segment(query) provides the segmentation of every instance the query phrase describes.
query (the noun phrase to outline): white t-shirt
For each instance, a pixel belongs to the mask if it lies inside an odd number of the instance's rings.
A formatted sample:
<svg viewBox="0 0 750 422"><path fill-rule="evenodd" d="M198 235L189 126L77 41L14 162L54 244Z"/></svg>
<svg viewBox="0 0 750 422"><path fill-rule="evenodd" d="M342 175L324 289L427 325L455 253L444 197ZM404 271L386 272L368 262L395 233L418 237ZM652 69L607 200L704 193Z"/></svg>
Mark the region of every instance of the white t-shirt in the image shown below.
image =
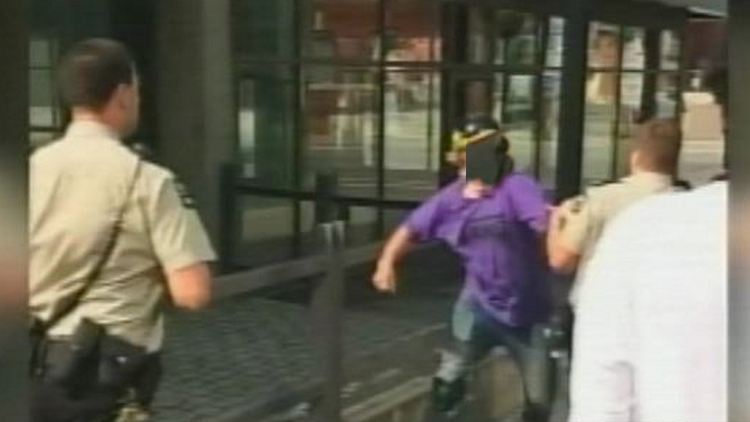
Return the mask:
<svg viewBox="0 0 750 422"><path fill-rule="evenodd" d="M718 182L690 193L669 194L647 199L623 212L607 229L586 273L586 288L582 293L577 310L571 386L571 422L725 422L727 418L727 353L728 311L727 182Z"/></svg>

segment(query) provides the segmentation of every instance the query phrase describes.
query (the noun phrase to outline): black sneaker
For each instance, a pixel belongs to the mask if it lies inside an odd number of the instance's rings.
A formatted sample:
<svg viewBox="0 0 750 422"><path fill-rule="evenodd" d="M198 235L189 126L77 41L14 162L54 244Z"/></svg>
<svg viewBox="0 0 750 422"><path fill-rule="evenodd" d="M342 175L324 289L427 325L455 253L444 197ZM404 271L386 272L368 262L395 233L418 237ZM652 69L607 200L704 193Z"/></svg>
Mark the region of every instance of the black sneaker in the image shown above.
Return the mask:
<svg viewBox="0 0 750 422"><path fill-rule="evenodd" d="M434 408L438 411L444 413L450 413L456 410L457 407L463 399L466 391L466 383L464 379L460 378L451 382L446 381L440 378L433 378L432 395L432 400Z"/></svg>

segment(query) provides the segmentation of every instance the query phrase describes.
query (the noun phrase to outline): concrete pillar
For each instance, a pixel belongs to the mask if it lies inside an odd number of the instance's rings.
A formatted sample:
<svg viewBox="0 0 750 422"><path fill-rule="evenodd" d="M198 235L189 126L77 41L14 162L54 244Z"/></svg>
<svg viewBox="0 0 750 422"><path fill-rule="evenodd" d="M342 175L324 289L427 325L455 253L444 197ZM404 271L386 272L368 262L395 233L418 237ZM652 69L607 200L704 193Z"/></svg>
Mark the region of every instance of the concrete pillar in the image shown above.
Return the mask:
<svg viewBox="0 0 750 422"><path fill-rule="evenodd" d="M231 158L236 136L230 40L230 0L165 0L157 3L158 84L159 144L156 149L161 162L177 174L195 197L203 220L215 244L219 243L220 211L220 165Z"/></svg>

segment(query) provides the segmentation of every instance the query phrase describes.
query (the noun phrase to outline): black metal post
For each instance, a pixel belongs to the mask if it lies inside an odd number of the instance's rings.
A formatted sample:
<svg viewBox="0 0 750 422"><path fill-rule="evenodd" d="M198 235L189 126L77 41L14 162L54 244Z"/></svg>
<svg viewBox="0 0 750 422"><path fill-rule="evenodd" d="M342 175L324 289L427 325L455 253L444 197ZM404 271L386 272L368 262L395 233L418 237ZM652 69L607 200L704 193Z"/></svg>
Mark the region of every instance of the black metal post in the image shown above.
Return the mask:
<svg viewBox="0 0 750 422"><path fill-rule="evenodd" d="M661 64L661 40L660 42L661 31L657 29L649 28L646 33L645 43L646 61L646 69L654 71L645 72L644 79L644 86L642 96L642 103L640 121L644 122L656 116L657 112L656 97L658 85L659 71Z"/></svg>
<svg viewBox="0 0 750 422"><path fill-rule="evenodd" d="M327 271L317 282L313 291L312 304L313 334L324 379L322 399L314 411L315 420L319 422L336 422L341 420L342 403L340 394L343 381L342 315L344 295L344 268L342 256L346 226L339 218L339 209L332 199L335 195L338 183L336 175L332 173L316 175L317 184L316 219L322 247L327 258Z"/></svg>
<svg viewBox="0 0 750 422"><path fill-rule="evenodd" d="M237 205L237 197L238 193L235 188L235 184L238 174L236 165L232 163L225 163L221 169L220 192L221 209L220 210L221 215L219 239L220 271L226 273L232 271L234 263L234 246L236 239L234 233L240 228L241 230L242 221L238 218Z"/></svg>
<svg viewBox="0 0 750 422"><path fill-rule="evenodd" d="M561 101L559 119L559 138L556 176L558 197L564 198L577 194L580 188L582 170L585 120L585 95L587 75L588 43L588 35L590 11L592 0L566 0L566 14L567 20L564 33L564 45L565 57L561 82Z"/></svg>

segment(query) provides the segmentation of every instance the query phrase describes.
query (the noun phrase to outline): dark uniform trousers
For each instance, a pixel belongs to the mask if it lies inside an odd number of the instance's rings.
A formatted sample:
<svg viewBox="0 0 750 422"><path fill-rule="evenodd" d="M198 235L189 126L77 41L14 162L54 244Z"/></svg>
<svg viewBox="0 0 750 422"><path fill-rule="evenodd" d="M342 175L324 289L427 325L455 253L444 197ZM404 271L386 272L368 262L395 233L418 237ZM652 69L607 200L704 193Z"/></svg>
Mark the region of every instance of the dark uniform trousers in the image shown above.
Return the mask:
<svg viewBox="0 0 750 422"><path fill-rule="evenodd" d="M150 353L140 358L137 364L127 375L127 380L111 381L114 377L107 375L117 371L117 356L105 357L97 353L88 358L78 359L71 370L71 343L62 341L51 341L46 347L43 372L32 380L32 395L31 418L32 422L106 422L115 421L124 406L135 404L144 409L149 408L155 396L162 370L160 353Z"/></svg>

